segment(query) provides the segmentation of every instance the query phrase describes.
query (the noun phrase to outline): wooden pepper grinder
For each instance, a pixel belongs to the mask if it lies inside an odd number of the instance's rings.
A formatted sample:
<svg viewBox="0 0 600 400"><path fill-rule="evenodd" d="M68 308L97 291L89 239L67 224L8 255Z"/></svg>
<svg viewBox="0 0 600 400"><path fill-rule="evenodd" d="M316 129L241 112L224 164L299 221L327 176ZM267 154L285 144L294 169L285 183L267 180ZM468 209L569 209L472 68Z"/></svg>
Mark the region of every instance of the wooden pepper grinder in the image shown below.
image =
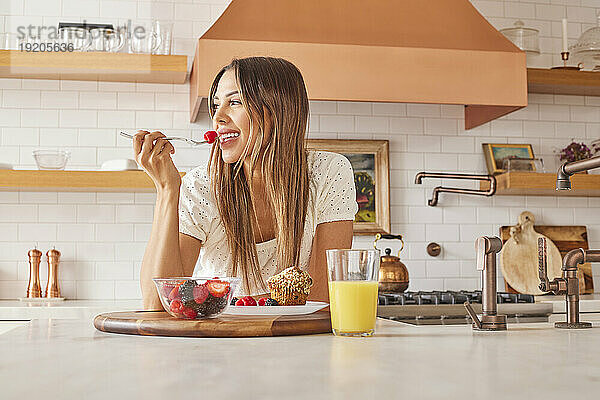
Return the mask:
<svg viewBox="0 0 600 400"><path fill-rule="evenodd" d="M35 248L28 252L30 269L29 280L26 297L29 298L37 298L42 297L41 290L40 280L39 275L39 269L41 258L43 253Z"/></svg>
<svg viewBox="0 0 600 400"><path fill-rule="evenodd" d="M60 292L58 280L58 270L59 260L61 253L54 248L46 253L48 263L48 280L45 293L45 297L50 298L60 298Z"/></svg>

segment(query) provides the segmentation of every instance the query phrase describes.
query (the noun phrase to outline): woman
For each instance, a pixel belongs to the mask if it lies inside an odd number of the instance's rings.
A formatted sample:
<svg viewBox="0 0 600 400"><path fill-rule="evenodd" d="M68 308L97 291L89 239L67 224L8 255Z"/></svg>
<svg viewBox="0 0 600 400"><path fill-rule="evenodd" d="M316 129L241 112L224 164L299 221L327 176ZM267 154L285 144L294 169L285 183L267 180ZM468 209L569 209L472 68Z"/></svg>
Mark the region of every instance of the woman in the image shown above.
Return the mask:
<svg viewBox="0 0 600 400"><path fill-rule="evenodd" d="M156 277L183 276L237 276L242 278L242 295L260 296L269 292L265 282L269 277L285 268L295 265L309 272L314 282L309 300L328 300L325 249L350 248L352 243L352 222L357 209L352 167L346 158L336 153L306 151L304 138L308 121L308 99L303 79L298 69L288 61L278 58L252 57L234 60L217 74L209 94L209 112L219 139L212 147L208 167L197 167L181 178L170 156L175 150L160 132L137 131L134 141L135 159L154 181L157 191L157 197L151 234L142 262L141 283L145 309L160 309L161 305L152 280ZM199 256L200 264L195 268Z"/></svg>

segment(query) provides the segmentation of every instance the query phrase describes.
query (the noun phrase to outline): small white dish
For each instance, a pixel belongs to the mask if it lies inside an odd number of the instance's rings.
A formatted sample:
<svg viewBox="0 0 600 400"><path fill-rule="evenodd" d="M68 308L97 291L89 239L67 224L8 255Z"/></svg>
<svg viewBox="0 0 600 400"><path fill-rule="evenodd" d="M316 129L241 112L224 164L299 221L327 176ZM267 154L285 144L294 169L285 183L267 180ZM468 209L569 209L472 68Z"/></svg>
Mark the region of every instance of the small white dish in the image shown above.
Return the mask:
<svg viewBox="0 0 600 400"><path fill-rule="evenodd" d="M106 161L101 165L100 170L105 171L118 171L135 170L139 170L138 166L135 160L131 159L115 159Z"/></svg>
<svg viewBox="0 0 600 400"><path fill-rule="evenodd" d="M302 315L311 314L330 305L324 302L307 301L305 305L291 306L228 306L226 310L222 313L228 315Z"/></svg>

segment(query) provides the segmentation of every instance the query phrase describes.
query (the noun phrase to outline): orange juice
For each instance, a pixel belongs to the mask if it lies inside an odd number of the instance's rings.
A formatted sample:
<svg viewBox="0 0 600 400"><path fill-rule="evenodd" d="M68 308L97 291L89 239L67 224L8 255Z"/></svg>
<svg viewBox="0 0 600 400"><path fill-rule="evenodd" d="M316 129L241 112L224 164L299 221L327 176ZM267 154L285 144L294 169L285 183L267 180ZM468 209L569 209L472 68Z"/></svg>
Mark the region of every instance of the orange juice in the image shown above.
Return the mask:
<svg viewBox="0 0 600 400"><path fill-rule="evenodd" d="M368 336L372 335L374 331L378 299L378 281L329 281L329 287L330 307L332 327L336 335L359 335Z"/></svg>

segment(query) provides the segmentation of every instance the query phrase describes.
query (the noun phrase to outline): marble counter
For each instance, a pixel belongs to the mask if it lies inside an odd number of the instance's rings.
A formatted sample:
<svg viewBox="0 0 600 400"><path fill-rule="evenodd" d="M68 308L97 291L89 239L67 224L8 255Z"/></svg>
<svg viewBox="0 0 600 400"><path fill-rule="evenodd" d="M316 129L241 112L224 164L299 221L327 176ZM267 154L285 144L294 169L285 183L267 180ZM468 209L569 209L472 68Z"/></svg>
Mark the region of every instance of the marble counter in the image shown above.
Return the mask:
<svg viewBox="0 0 600 400"><path fill-rule="evenodd" d="M44 319L50 318L57 319L82 319L91 320L98 314L106 312L119 311L139 310L143 308L141 300L68 300L56 302L26 302L15 300L0 300L0 320L21 320Z"/></svg>
<svg viewBox="0 0 600 400"><path fill-rule="evenodd" d="M0 336L0 383L2 398L111 399L259 399L458 399L462 398L503 399L597 399L600 395L600 319L593 329L575 331L559 330L546 323L512 325L507 332L473 332L469 326L414 326L386 320L378 320L376 337L368 338L341 338L325 335L291 337L219 339L148 337L122 335L99 332L86 320L35 320Z"/></svg>

